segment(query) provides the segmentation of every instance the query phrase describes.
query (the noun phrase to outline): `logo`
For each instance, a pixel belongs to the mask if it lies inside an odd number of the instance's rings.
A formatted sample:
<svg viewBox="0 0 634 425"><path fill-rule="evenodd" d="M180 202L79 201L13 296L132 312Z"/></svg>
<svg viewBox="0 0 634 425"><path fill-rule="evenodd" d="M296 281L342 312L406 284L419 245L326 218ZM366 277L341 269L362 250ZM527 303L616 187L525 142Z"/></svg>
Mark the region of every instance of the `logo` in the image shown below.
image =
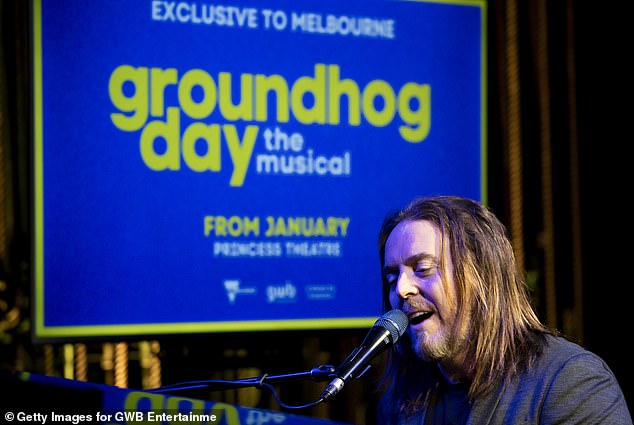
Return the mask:
<svg viewBox="0 0 634 425"><path fill-rule="evenodd" d="M248 287L242 288L239 280L232 279L223 281L223 284L230 304L234 304L236 299L238 295L253 295L257 293L257 287Z"/></svg>
<svg viewBox="0 0 634 425"><path fill-rule="evenodd" d="M332 284L315 284L306 286L306 295L309 300L333 300L336 295L337 289L336 285Z"/></svg>
<svg viewBox="0 0 634 425"><path fill-rule="evenodd" d="M266 289L267 303L293 302L297 302L297 289L291 282L287 282L283 285L268 285Z"/></svg>

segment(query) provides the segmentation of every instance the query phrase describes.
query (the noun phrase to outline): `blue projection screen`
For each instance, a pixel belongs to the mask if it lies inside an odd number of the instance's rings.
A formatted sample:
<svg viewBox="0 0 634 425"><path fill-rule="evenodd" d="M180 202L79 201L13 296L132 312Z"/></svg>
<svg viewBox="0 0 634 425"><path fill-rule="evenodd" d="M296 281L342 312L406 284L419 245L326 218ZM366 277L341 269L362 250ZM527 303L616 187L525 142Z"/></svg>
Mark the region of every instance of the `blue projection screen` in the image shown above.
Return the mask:
<svg viewBox="0 0 634 425"><path fill-rule="evenodd" d="M482 200L486 197L485 166L486 136L485 1L446 2L353 0L287 1L126 1L33 0L34 117L34 227L34 335L41 339L220 332L368 327L381 313L381 284L377 246L378 230L385 214L417 195L454 194Z"/></svg>

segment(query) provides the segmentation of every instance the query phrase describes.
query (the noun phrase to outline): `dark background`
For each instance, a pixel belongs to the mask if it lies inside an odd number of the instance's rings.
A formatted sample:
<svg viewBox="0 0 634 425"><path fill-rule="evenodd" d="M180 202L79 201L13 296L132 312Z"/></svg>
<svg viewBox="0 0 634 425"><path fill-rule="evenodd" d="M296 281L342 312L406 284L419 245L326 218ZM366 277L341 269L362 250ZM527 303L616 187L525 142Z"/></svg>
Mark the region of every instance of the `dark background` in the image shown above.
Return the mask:
<svg viewBox="0 0 634 425"><path fill-rule="evenodd" d="M632 26L621 3L553 0L528 1L495 0L487 2L488 203L512 232L514 244L525 264L538 312L547 323L602 357L618 378L631 408L634 402L631 357L629 351L631 300L631 173L630 146L632 142L631 52ZM0 179L0 362L3 370L20 370L64 376L64 344L34 344L30 337L31 238L30 117L29 1L3 0L0 4ZM305 371L320 364L338 364L361 341L367 330L302 331L180 336L155 340L153 359L160 361L160 377L163 384L190 380ZM306 415L361 424L372 424L376 397L374 388L381 369L380 361L363 379L350 384L333 403L304 411ZM140 341L124 339L115 341L76 341L87 350L87 381L113 383L112 371L103 364L104 343L122 343L128 354L127 380L129 388L141 388L146 369L141 363ZM241 393L226 391L194 394L200 397L278 410L276 402L266 393ZM310 383L293 383L280 389L280 396L287 404L312 402L324 385Z"/></svg>

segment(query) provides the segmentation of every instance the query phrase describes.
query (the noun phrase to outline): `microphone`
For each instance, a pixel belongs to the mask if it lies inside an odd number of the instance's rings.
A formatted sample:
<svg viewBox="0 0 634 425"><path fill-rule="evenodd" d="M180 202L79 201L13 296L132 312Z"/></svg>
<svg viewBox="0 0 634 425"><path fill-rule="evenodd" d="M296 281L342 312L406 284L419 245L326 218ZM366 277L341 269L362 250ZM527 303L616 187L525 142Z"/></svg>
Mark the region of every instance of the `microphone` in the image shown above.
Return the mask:
<svg viewBox="0 0 634 425"><path fill-rule="evenodd" d="M354 350L352 352L335 371L335 377L321 394L321 398L326 401L334 398L337 393L341 390L346 382L356 379L362 375L370 366L369 364L371 360L390 346L396 343L406 330L408 325L408 320L406 315L399 309L393 309L382 316L377 320L366 336L361 345Z"/></svg>

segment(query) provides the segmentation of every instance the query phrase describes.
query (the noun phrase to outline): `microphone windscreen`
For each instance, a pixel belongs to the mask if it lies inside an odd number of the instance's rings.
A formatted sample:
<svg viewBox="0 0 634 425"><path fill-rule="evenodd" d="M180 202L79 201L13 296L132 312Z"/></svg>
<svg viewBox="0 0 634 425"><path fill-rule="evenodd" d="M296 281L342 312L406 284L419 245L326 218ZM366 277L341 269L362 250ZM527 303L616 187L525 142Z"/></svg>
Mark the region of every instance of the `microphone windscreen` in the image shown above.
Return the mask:
<svg viewBox="0 0 634 425"><path fill-rule="evenodd" d="M404 333L407 328L409 322L407 316L399 309L394 309L389 311L382 316L376 321L375 326L383 328L389 331L391 337L392 343L395 343Z"/></svg>

